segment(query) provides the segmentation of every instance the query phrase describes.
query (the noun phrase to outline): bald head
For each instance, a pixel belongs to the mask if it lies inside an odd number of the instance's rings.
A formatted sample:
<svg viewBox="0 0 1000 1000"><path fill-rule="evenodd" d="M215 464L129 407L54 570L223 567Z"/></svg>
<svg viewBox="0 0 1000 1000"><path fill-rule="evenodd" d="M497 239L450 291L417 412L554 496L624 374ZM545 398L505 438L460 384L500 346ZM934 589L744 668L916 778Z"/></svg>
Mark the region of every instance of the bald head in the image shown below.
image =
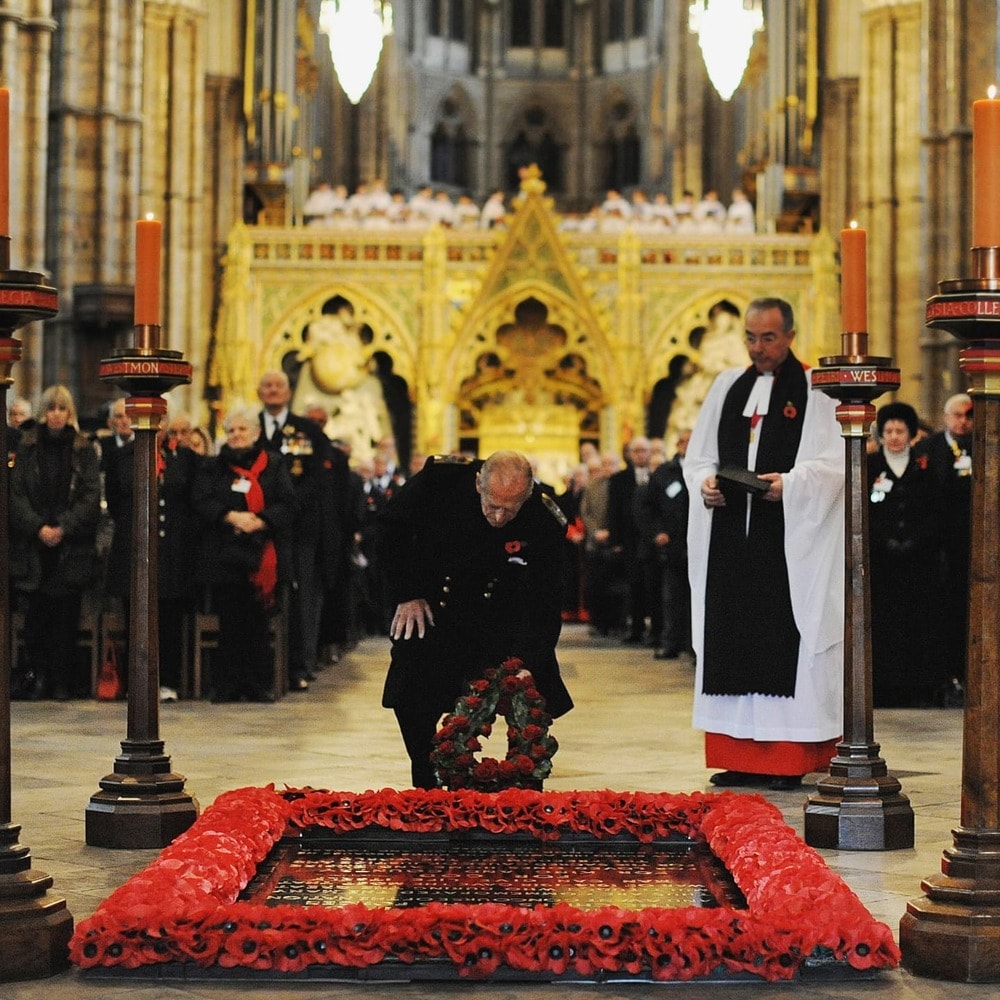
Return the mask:
<svg viewBox="0 0 1000 1000"><path fill-rule="evenodd" d="M532 468L528 459L516 451L499 451L492 454L484 463L476 478L476 487L481 499L481 509L488 522L495 528L502 527L514 519L531 494L533 486Z"/></svg>

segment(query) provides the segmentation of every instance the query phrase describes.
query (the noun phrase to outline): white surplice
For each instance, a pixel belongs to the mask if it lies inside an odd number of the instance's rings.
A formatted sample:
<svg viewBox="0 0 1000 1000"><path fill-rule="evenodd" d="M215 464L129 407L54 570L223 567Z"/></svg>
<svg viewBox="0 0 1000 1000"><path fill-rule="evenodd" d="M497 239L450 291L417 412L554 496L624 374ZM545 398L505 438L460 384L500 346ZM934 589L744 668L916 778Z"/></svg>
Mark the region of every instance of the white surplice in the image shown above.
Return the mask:
<svg viewBox="0 0 1000 1000"><path fill-rule="evenodd" d="M699 413L685 457L684 472L691 498L688 542L693 644L697 659L693 723L696 728L741 739L764 741L820 742L843 735L844 532L844 486L845 446L835 415L835 402L820 391L810 390L797 457L792 469L782 474L786 557L794 621L801 635L794 698L765 695L703 695L704 611L712 512L701 500L701 484L718 470L718 424L725 396L746 369L736 368L721 373L714 382ZM760 594L761 603L768 601L768 594ZM759 473L776 471L760 468Z"/></svg>

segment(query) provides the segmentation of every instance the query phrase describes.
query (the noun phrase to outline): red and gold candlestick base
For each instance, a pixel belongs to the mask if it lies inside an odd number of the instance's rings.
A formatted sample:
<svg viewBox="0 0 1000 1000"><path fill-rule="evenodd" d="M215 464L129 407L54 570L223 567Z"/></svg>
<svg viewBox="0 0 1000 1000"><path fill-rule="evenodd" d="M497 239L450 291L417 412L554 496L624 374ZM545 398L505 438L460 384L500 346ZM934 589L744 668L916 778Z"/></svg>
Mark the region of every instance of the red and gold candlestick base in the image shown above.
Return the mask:
<svg viewBox="0 0 1000 1000"><path fill-rule="evenodd" d="M73 930L73 919L64 900L49 892L54 882L51 877L32 868L30 849L19 842L20 826L12 822L11 801L11 621L9 575L9 535L0 546L0 634L4 639L0 644L0 957L0 981L33 979L53 975L67 966L67 946ZM22 344L12 334L27 323L53 317L58 311L57 290L45 284L42 273L10 270L10 237L3 235L0 239L0 522L7 528L9 512L9 471L7 457L7 390L11 386L13 365L21 359Z"/></svg>
<svg viewBox="0 0 1000 1000"><path fill-rule="evenodd" d="M100 779L100 791L92 795L86 811L86 842L93 846L134 849L164 847L193 823L199 813L196 800L184 790L185 776L174 773L158 732L159 690L156 436L168 406L160 394L191 380L191 367L178 352L159 348L159 326L136 325L135 334L136 347L119 352L101 362L100 377L127 392L125 405L136 435L133 510L133 554L129 609L128 712L127 738L121 743L122 753L115 758L114 772Z"/></svg>
<svg viewBox="0 0 1000 1000"><path fill-rule="evenodd" d="M960 827L952 830L953 845L944 851L940 872L921 881L924 896L910 901L900 924L900 944L905 968L918 975L964 982L1000 982L1000 757L997 753L997 734L1000 729L1000 628L997 609L1000 598L1000 397L1000 247L977 247L972 250L974 277L939 282L939 294L929 298L926 311L927 326L947 330L967 343L958 358L969 379L975 410L973 430L969 616L966 673L966 704L964 716Z"/></svg>
<svg viewBox="0 0 1000 1000"><path fill-rule="evenodd" d="M891 358L868 356L868 333L850 332L842 334L842 355L821 358L819 367L810 371L812 386L837 400L836 415L845 443L845 617L844 640L844 734L828 770L805 805L804 838L810 846L845 850L878 850L908 848L914 845L914 815L898 780L890 775L874 741L870 628L870 596L868 566L867 439L876 410L871 400L900 386L900 370L891 367Z"/></svg>

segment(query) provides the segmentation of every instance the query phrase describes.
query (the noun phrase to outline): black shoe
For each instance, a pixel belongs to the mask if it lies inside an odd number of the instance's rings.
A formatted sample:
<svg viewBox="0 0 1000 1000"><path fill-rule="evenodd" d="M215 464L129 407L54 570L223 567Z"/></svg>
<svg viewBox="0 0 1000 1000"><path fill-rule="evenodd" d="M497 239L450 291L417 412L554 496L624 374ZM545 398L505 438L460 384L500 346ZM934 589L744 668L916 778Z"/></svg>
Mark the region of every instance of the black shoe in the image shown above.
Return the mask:
<svg viewBox="0 0 1000 1000"><path fill-rule="evenodd" d="M677 650L671 649L661 648L654 651L654 659L661 660L669 660L676 659L679 654Z"/></svg>
<svg viewBox="0 0 1000 1000"><path fill-rule="evenodd" d="M631 645L641 645L643 641L643 636L641 635L629 634L622 640L624 644Z"/></svg>
<svg viewBox="0 0 1000 1000"><path fill-rule="evenodd" d="M767 788L772 791L790 791L800 788L802 783L802 775L777 775L771 776L767 784Z"/></svg>
<svg viewBox="0 0 1000 1000"><path fill-rule="evenodd" d="M719 787L739 787L763 784L767 781L767 777L759 774L732 770L728 770L711 775L709 779L710 783Z"/></svg>

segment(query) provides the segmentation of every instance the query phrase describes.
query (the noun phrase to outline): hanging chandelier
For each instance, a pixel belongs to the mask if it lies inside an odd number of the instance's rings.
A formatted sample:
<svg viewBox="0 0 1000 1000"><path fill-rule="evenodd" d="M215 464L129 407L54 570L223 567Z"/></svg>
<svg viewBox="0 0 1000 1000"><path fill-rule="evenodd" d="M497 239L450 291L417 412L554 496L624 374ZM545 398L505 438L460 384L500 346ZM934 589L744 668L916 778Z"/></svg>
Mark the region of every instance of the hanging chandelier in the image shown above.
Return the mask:
<svg viewBox="0 0 1000 1000"><path fill-rule="evenodd" d="M739 85L747 65L755 34L763 28L764 20L761 0L697 0L689 6L689 29L699 37L699 43L709 78L722 99L728 102Z"/></svg>
<svg viewBox="0 0 1000 1000"><path fill-rule="evenodd" d="M358 104L368 87L378 65L384 38L392 33L392 6L388 0L322 0L319 21L320 30L327 34L332 59L341 87L352 104Z"/></svg>

